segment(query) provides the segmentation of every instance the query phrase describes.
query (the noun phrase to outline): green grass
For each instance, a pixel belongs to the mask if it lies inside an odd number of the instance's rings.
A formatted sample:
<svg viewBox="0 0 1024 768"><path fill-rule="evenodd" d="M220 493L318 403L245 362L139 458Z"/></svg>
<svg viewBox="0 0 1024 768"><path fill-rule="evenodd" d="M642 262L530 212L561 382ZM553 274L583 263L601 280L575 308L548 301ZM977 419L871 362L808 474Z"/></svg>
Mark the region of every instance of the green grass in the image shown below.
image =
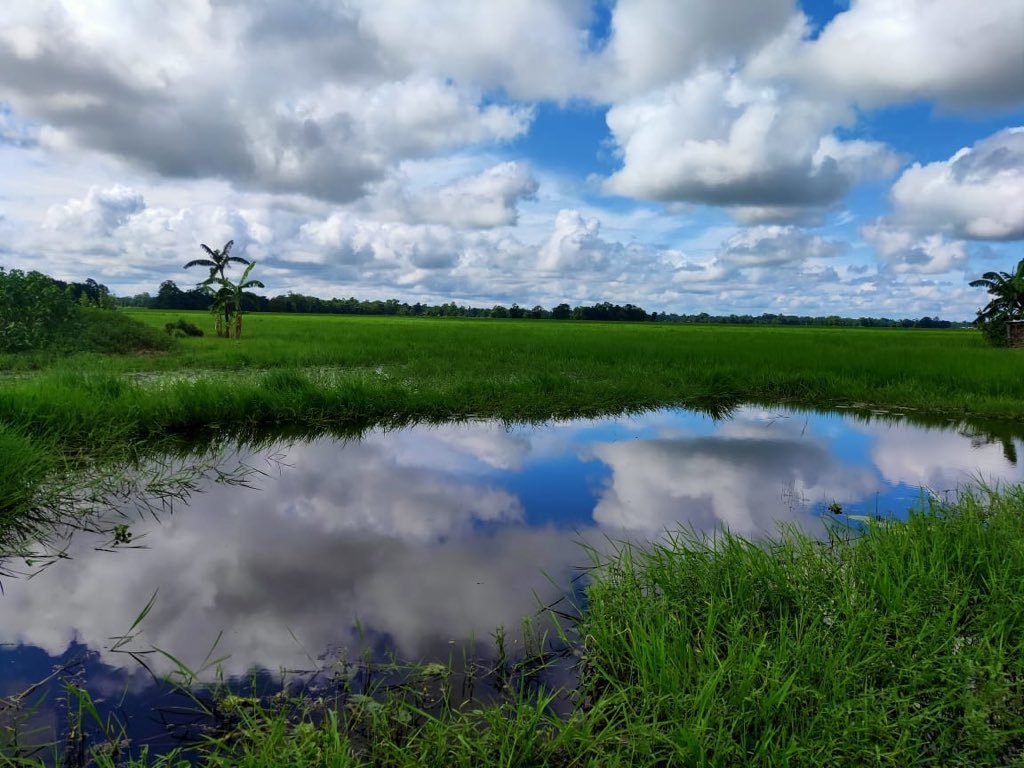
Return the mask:
<svg viewBox="0 0 1024 768"><path fill-rule="evenodd" d="M212 736L198 749L202 766L664 766L893 766L1011 766L1024 764L1024 488L995 493L980 489L956 502L916 512L904 523L872 524L855 537L847 530L822 541L795 531L758 545L729 535L712 540L681 534L666 543L623 549L599 566L587 591L586 609L573 632L582 667L575 708L565 718L551 714L551 694L520 692L495 705L446 708L427 714L400 697L323 702L289 699L240 706L231 729ZM176 754L133 762L131 766L177 767L182 756ZM96 764L113 767L115 760L100 757Z"/></svg>
<svg viewBox="0 0 1024 768"><path fill-rule="evenodd" d="M970 495L954 506L914 515L904 524L874 524L853 544L838 537L826 546L794 532L782 540L759 546L728 535L713 543L682 536L667 544L623 552L589 591L588 607L580 629L586 640L589 689L594 696L620 696L630 707L629 720L649 724L682 764L823 766L828 765L1020 765L1024 759L1024 493L1018 488L999 496Z"/></svg>

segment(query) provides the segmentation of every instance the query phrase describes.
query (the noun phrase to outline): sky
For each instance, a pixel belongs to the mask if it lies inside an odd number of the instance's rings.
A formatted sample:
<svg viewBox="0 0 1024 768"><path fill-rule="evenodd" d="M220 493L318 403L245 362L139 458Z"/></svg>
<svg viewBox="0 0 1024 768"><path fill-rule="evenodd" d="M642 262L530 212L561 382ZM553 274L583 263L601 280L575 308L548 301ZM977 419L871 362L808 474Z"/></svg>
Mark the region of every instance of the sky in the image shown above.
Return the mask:
<svg viewBox="0 0 1024 768"><path fill-rule="evenodd" d="M231 238L272 295L292 291L315 295L471 304L634 303L652 311L824 314L971 319L986 295L966 283L989 269L1011 270L1024 252L1024 0L427 0L5 0L0 6L0 267L39 270L67 280L97 279L121 295L155 291L164 279L188 288L203 277L182 266Z"/></svg>

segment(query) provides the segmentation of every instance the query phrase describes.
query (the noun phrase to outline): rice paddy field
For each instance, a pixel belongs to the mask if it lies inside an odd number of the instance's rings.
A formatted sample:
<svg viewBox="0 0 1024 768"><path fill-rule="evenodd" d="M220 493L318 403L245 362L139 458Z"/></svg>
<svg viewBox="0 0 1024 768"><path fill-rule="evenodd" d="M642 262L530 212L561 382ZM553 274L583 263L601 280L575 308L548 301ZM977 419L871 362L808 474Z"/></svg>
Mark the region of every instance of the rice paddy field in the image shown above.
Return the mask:
<svg viewBox="0 0 1024 768"><path fill-rule="evenodd" d="M660 539L592 550L585 589L549 615L555 628L548 638L575 672L569 691L515 683L525 677L500 674L496 695L485 701L441 695L429 709L414 684L338 700L282 696L246 698L226 691L216 704L221 727L185 748L153 754L128 747L108 721L99 742L74 750L21 751L3 735L4 716L22 707L23 699L0 697L0 765L188 766L633 766L1024 766L1024 494L1018 486L975 487L944 499L924 496L901 520L864 519L814 535L792 526L765 538L673 529ZM29 352L0 356L0 536L8 556L68 517L128 479L118 473L156 454L189 457L200 444L285 437L357 436L371 429L487 419L511 425L679 408L722 417L743 403L939 425L1000 449L1012 467L1024 429L1024 352L988 348L975 331L755 327L249 314L242 339L174 338L165 349L121 354ZM180 318L209 327L207 313L121 311L156 330ZM79 734L101 717L86 692L70 696ZM424 689L455 675L453 662L414 675ZM156 494L185 494L191 481L181 476L157 480ZM514 664L550 663L542 642ZM777 454L782 443L761 441Z"/></svg>

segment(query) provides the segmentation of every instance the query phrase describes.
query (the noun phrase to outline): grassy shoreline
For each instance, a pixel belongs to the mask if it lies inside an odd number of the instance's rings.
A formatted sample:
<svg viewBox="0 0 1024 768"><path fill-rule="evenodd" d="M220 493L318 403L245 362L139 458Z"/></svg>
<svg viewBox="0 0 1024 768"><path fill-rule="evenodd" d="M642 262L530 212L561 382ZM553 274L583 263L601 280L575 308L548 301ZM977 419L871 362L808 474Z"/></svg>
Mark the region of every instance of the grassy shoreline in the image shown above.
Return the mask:
<svg viewBox="0 0 1024 768"><path fill-rule="evenodd" d="M599 566L587 591L587 606L570 635L582 669L571 713L560 717L550 709L551 693L514 691L500 704L444 707L430 714L398 695L372 701L357 696L323 703L290 698L261 701L230 699L231 727L208 737L186 763L184 753L131 759L98 749L92 757L99 767L164 768L187 766L461 766L845 766L1010 766L1024 762L1024 488L1014 487L997 492L980 489L953 502L917 511L904 522L871 525L855 536L838 531L826 542L795 531L757 544L729 535L712 540L680 535L663 543L620 550Z"/></svg>

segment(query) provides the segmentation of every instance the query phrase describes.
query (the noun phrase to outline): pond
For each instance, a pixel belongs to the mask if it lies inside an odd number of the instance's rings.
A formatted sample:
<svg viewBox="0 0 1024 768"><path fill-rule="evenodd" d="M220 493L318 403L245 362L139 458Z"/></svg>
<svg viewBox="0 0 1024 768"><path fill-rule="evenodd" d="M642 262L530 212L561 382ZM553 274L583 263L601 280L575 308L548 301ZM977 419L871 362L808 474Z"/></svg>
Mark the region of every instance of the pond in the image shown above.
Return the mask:
<svg viewBox="0 0 1024 768"><path fill-rule="evenodd" d="M59 545L60 556L43 568L7 558L4 569L28 575L0 580L0 697L16 694L60 668L61 674L35 691L43 698L29 719L34 739L61 733L68 711L58 684L70 676L125 722L134 741L164 743L168 690L153 679L175 668L169 657L155 652L133 658L117 640L152 601L129 649L163 649L194 668L213 656L226 679L279 681L282 670L321 670L340 659L397 659L445 662L462 654L492 654L496 627L519 628L523 618L573 592L573 579L615 541L649 541L681 527L712 533L724 526L744 536L761 537L789 524L822 534L825 523L855 516L903 516L927 494L946 497L971 481L1021 482L1024 471L1016 462L1017 439L954 422L920 426L903 417L819 413L745 406L723 419L677 410L534 426L468 423L369 432L359 439L281 442L233 451L224 462L252 468L243 485L205 480L185 502L161 513L128 511L116 536L80 530Z"/></svg>

